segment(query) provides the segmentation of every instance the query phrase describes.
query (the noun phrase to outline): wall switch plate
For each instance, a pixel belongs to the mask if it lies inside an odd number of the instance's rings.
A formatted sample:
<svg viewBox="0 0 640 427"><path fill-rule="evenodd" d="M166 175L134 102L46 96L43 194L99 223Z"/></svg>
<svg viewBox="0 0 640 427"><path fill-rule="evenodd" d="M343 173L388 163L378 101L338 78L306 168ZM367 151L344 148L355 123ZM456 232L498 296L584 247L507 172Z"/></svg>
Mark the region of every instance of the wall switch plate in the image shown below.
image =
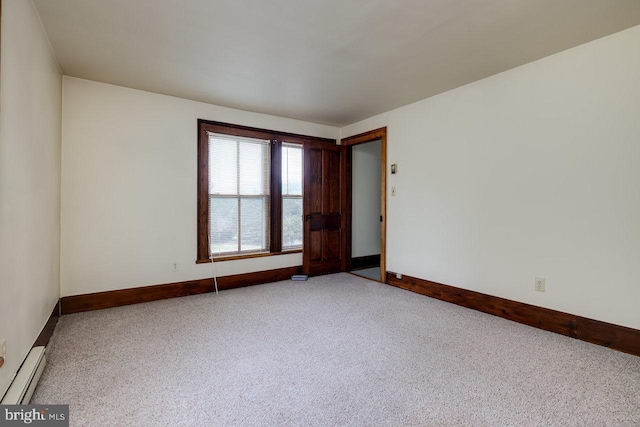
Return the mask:
<svg viewBox="0 0 640 427"><path fill-rule="evenodd" d="M172 265L172 272L178 272L179 270L179 266L177 262L174 262Z"/></svg>
<svg viewBox="0 0 640 427"><path fill-rule="evenodd" d="M391 174L396 174L397 172L397 164L392 164L391 167Z"/></svg>
<svg viewBox="0 0 640 427"><path fill-rule="evenodd" d="M545 292L545 278L536 277L535 280L535 290L539 292Z"/></svg>
<svg viewBox="0 0 640 427"><path fill-rule="evenodd" d="M391 196L396 196L396 187L391 187Z"/></svg>

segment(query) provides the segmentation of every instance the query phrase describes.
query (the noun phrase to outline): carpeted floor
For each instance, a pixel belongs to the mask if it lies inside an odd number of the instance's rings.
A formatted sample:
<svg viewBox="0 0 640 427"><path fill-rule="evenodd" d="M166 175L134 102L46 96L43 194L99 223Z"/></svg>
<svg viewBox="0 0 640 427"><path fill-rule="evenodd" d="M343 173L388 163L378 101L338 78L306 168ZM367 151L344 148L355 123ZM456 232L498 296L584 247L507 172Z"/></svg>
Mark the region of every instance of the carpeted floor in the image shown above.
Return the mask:
<svg viewBox="0 0 640 427"><path fill-rule="evenodd" d="M467 426L563 426L640 425L640 358L529 327L347 274L312 278L306 282L281 282L221 292L65 316L60 319L48 350L48 364L31 403L70 403L71 426Z"/></svg>

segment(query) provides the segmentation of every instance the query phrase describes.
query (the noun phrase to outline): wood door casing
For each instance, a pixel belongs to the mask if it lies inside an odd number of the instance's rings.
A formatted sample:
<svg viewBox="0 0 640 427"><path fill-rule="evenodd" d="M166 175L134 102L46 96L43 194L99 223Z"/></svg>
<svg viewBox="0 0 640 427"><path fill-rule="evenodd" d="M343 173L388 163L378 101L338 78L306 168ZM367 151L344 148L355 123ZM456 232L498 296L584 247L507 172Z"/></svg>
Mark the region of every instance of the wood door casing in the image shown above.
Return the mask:
<svg viewBox="0 0 640 427"><path fill-rule="evenodd" d="M303 269L304 273L310 276L334 273L344 271L345 265L345 227L344 202L342 181L345 164L344 147L328 144L311 142L305 145L304 152L305 175L304 200L304 224Z"/></svg>
<svg viewBox="0 0 640 427"><path fill-rule="evenodd" d="M341 140L341 146L351 147L352 146L377 140L381 140L381 182L380 186L381 194L381 209L380 213L381 217L380 228L381 233L380 254L380 281L386 284L386 214L387 194L386 196L387 164L386 150L387 142L387 127L381 128L348 137ZM342 205L346 208L343 214L346 218L345 237L348 246L344 254L345 264L345 271L351 270L351 249L352 229L351 225L352 221L352 169L351 150L347 150L345 176L343 179L347 190L343 190L347 201Z"/></svg>

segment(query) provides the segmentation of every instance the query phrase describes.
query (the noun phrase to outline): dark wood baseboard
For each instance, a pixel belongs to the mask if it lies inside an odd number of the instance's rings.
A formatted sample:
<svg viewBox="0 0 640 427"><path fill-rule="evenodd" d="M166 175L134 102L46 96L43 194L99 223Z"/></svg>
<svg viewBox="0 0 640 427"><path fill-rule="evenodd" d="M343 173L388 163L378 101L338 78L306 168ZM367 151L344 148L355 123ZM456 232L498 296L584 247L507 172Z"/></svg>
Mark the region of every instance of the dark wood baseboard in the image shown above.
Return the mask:
<svg viewBox="0 0 640 427"><path fill-rule="evenodd" d="M55 306L49 318L41 332L35 341L32 347L42 346L46 347L48 345L49 341L52 336L60 315L60 301L58 301Z"/></svg>
<svg viewBox="0 0 640 427"><path fill-rule="evenodd" d="M396 278L396 273L387 272L387 284L424 295L528 325L627 353L640 356L640 330L630 328L586 318L579 316L485 294L414 277L403 275L401 279Z"/></svg>
<svg viewBox="0 0 640 427"><path fill-rule="evenodd" d="M62 315L107 308L185 296L205 293L215 291L214 282L212 278L133 288L64 297L60 300ZM301 273L301 266L294 266L285 268L218 277L218 286L219 290L231 289L289 279L292 275Z"/></svg>
<svg viewBox="0 0 640 427"><path fill-rule="evenodd" d="M380 267L380 254L372 255L352 258L351 265L351 270L355 270L376 267Z"/></svg>

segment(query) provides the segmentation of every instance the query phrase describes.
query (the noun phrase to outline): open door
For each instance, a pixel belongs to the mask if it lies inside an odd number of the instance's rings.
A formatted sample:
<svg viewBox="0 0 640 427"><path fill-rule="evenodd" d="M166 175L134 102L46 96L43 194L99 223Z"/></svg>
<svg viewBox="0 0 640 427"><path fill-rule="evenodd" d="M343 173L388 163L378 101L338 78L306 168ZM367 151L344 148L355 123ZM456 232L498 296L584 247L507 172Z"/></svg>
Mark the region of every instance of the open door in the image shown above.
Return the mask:
<svg viewBox="0 0 640 427"><path fill-rule="evenodd" d="M304 152L304 166L305 170L304 187L304 225L303 268L304 274L311 276L327 274L343 271L347 268L345 255L346 245L344 205L346 200L343 189L342 181L346 163L346 147L318 142L305 143Z"/></svg>

